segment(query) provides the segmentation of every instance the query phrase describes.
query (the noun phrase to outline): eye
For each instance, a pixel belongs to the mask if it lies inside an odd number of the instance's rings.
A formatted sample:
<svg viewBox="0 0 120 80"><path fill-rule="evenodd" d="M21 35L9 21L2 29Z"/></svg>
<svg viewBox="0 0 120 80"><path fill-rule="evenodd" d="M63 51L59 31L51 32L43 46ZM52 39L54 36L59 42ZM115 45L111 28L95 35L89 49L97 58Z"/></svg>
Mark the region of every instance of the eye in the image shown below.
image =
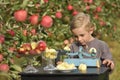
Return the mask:
<svg viewBox="0 0 120 80"><path fill-rule="evenodd" d="M80 34L79 36L84 37L84 34Z"/></svg>
<svg viewBox="0 0 120 80"><path fill-rule="evenodd" d="M78 38L78 36L74 35L75 38Z"/></svg>

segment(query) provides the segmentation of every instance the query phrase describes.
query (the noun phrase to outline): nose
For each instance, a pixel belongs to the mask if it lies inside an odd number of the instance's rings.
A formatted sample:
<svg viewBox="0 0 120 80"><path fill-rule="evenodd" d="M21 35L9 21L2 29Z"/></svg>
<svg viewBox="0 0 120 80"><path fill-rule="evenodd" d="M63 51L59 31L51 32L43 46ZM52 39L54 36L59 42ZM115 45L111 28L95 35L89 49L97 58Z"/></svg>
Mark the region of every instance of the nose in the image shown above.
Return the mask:
<svg viewBox="0 0 120 80"><path fill-rule="evenodd" d="M81 42L82 41L82 37L78 36L77 40Z"/></svg>

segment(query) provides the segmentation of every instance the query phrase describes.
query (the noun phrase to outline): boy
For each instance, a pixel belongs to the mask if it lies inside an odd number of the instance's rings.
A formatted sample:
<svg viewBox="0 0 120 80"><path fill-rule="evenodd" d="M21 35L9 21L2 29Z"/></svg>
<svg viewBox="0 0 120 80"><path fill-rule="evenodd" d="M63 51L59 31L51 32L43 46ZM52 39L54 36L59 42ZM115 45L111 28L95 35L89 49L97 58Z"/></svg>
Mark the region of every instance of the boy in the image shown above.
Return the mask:
<svg viewBox="0 0 120 80"><path fill-rule="evenodd" d="M71 52L78 52L80 46L82 46L85 52L87 52L89 55L91 51L91 49L93 49L95 54L97 54L96 57L100 58L102 60L102 64L106 65L108 68L109 66L112 71L114 68L114 62L112 60L112 56L109 50L108 46L104 41L98 40L99 39L93 37L92 35L94 30L95 30L95 26L90 22L90 18L89 15L82 13L80 13L75 16L73 18L71 22L70 29L73 34L75 38L75 42L71 44L70 49L71 47Z"/></svg>

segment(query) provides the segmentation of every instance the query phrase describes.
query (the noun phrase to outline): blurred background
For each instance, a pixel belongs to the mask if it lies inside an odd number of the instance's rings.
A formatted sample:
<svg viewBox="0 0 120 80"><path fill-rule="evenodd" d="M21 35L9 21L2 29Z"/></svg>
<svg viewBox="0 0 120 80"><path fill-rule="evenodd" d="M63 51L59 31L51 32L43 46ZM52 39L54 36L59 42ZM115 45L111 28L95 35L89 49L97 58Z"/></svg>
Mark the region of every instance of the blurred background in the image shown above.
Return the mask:
<svg viewBox="0 0 120 80"><path fill-rule="evenodd" d="M17 74L22 71L23 67L27 64L27 62L25 58L20 56L19 53L21 51L28 54L29 53L24 50L24 48L20 49L21 45L25 43L39 42L41 40L46 42L47 46L56 49L62 49L64 48L66 43L68 42L72 43L72 35L69 29L69 25L72 17L79 13L80 12L84 12L89 14L91 18L91 20L94 24L96 26L96 30L94 34L95 37L105 41L107 42L109 46L113 56L115 63L115 69L110 75L110 80L120 80L120 77L116 77L120 75L120 65L118 64L120 59L119 51L120 45L120 33L120 27L119 29L120 23L120 18L119 20L120 14L120 1L118 0L0 0L0 76L1 80L20 80L20 76ZM41 53L40 52L39 50L31 50L30 52L31 54L35 52ZM42 62L38 61L33 63L40 66ZM29 49L30 45L26 45L23 47L27 47L27 49Z"/></svg>

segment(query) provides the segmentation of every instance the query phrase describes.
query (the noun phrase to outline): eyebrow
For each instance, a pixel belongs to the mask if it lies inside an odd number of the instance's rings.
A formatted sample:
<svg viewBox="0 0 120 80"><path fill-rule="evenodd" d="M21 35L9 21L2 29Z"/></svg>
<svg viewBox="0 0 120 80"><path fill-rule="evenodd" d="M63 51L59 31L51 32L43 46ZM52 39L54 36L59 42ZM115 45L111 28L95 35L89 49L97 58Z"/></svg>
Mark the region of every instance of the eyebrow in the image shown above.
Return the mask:
<svg viewBox="0 0 120 80"><path fill-rule="evenodd" d="M77 35L72 35L75 36L73 37L84 36L84 34L81 34Z"/></svg>

